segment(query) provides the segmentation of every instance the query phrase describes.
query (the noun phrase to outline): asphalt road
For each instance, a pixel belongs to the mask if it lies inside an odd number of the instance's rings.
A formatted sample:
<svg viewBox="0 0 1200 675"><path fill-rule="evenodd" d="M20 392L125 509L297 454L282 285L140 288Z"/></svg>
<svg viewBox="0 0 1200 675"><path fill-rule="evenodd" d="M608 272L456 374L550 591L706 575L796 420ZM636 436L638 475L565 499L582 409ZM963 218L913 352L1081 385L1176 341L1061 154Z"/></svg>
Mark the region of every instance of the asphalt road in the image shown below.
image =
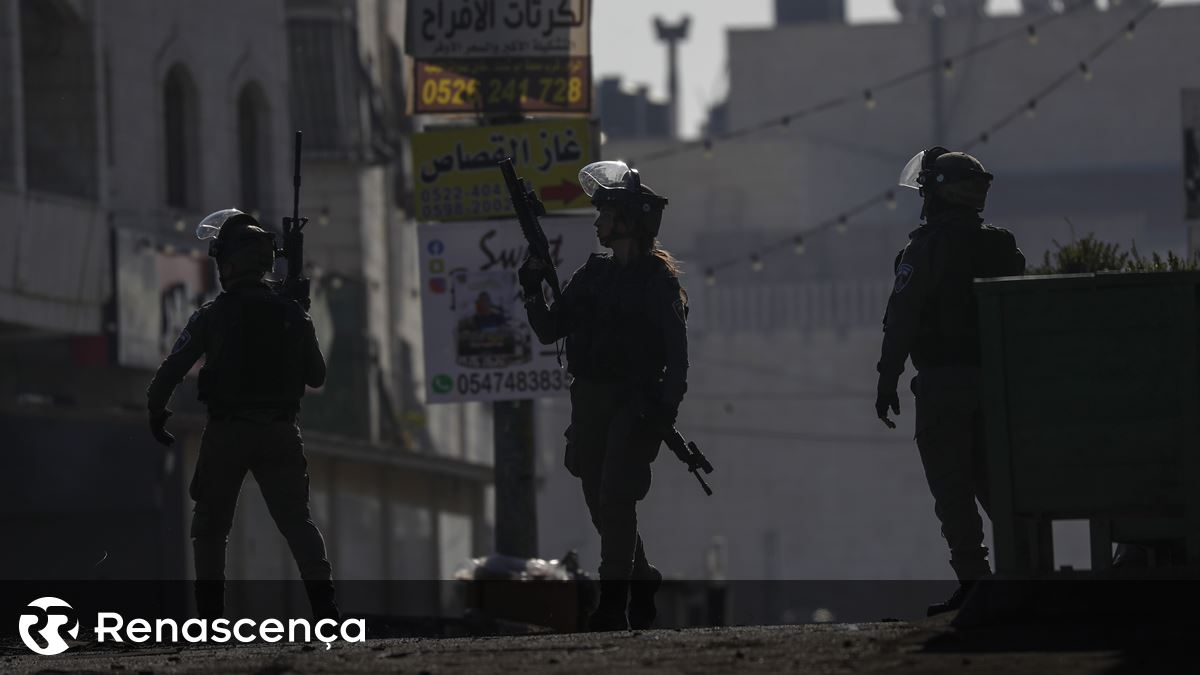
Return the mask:
<svg viewBox="0 0 1200 675"><path fill-rule="evenodd" d="M58 673L254 673L259 674L380 672L421 674L456 673L570 673L575 674L708 673L1058 673L1068 675L1156 672L1198 672L1189 655L1197 627L1177 625L1123 629L1076 625L1030 626L966 630L953 629L947 616L910 623L900 622L658 630L596 634L550 634L495 637L371 639L359 644L315 644L161 647L126 649L84 643L54 658L22 653L19 644L6 643L0 667L5 672Z"/></svg>

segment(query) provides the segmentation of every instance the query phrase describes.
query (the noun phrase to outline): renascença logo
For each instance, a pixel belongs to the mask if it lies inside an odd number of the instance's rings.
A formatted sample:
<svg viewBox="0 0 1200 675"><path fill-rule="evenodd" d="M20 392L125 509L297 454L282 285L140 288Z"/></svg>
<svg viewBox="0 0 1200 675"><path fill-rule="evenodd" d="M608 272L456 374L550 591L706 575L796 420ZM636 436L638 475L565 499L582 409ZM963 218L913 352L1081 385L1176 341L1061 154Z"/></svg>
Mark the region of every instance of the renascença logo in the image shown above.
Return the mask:
<svg viewBox="0 0 1200 675"><path fill-rule="evenodd" d="M63 600L48 596L39 598L29 603L28 607L33 612L21 614L19 621L19 629L20 637L28 648L38 654L50 656L65 652L69 647L62 635L62 629L70 624L70 628L65 631L72 639L78 639L79 623L75 617L73 608ZM41 645L33 636L39 636L46 646Z"/></svg>
<svg viewBox="0 0 1200 675"><path fill-rule="evenodd" d="M249 619L231 620L220 618L211 621L204 619L190 619L180 623L172 619L147 620L140 617L127 621L119 613L99 612L96 617L94 632L98 642L167 643L224 643L279 642L285 639L289 642L309 642L315 639L330 648L332 642L340 640L349 643L366 641L366 627L364 619L349 619L339 622L332 619L323 619L313 623L303 619L266 619L260 622ZM52 597L42 597L28 604L31 612L22 614L19 620L19 632L26 646L37 654L52 656L65 652L69 646L62 636L63 630L73 639L78 639L79 625L74 609L63 600Z"/></svg>

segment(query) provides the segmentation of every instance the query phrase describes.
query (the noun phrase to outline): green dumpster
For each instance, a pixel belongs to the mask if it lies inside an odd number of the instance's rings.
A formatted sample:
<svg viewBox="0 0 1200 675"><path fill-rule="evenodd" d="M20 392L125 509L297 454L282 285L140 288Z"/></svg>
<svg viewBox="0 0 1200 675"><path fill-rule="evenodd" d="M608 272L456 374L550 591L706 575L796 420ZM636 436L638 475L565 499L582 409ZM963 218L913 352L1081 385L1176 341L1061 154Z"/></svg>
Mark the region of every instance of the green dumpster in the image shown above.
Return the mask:
<svg viewBox="0 0 1200 675"><path fill-rule="evenodd" d="M1108 273L980 280L976 284L980 315L983 380L982 388L997 573L1015 577L1044 576L1054 571L1051 523L1056 520L1086 520L1090 522L1092 570L1102 577L1111 567L1112 542L1177 540L1185 544L1187 568L1200 569L1200 375L1197 352L1200 345L1197 323L1200 272L1172 273Z"/></svg>

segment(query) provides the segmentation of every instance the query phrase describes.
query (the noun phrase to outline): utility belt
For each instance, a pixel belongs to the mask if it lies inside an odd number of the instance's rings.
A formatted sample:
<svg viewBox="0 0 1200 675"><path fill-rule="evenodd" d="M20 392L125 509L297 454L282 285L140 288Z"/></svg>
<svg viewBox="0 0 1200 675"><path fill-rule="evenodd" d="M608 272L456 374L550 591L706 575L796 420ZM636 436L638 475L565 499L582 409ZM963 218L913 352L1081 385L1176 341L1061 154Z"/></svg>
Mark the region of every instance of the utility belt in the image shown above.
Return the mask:
<svg viewBox="0 0 1200 675"><path fill-rule="evenodd" d="M263 424L284 422L294 424L297 419L298 411L291 409L265 408L253 408L239 409L217 408L210 407L208 414L209 421L243 421Z"/></svg>

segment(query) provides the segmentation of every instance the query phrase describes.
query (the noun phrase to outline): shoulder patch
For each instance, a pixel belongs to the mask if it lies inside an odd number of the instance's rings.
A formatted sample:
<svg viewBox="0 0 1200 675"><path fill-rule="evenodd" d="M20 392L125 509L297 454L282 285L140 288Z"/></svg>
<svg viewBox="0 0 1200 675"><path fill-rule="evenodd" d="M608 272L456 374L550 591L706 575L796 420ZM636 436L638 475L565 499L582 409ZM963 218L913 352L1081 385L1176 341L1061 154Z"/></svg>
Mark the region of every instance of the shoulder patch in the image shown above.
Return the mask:
<svg viewBox="0 0 1200 675"><path fill-rule="evenodd" d="M910 281L914 273L913 267L907 263L903 263L898 266L893 291L894 295L903 291Z"/></svg>
<svg viewBox="0 0 1200 675"><path fill-rule="evenodd" d="M678 298L672 303L672 307L676 316L680 322L686 325L688 311L688 307L682 298Z"/></svg>
<svg viewBox="0 0 1200 675"><path fill-rule="evenodd" d="M189 331L186 327L180 334L174 344L170 353L174 354L180 351L190 342L191 336Z"/></svg>

